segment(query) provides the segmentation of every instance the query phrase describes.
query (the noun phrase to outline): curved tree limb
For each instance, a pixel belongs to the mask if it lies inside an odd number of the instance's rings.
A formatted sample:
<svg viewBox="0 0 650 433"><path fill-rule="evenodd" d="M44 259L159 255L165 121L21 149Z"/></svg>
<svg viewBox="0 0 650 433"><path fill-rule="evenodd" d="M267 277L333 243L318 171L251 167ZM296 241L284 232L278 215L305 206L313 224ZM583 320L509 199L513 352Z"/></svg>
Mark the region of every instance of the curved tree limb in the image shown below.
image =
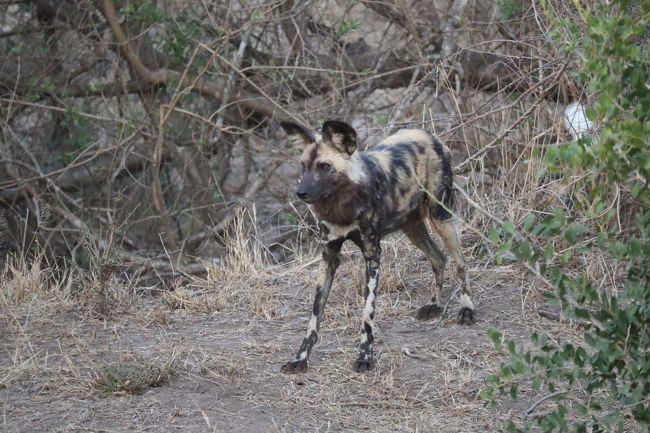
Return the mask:
<svg viewBox="0 0 650 433"><path fill-rule="evenodd" d="M183 86L187 86L204 95L220 100L224 98L225 89L223 85L207 80L202 77L191 80L177 71L166 68L160 68L153 70L148 69L130 46L127 38L118 21L113 0L102 0L99 6L100 11L103 15L112 31L122 54L140 77L152 84L168 84L172 82L176 82ZM255 95L243 93L237 104L259 116L281 120L287 120L292 118L289 112L283 111L281 107L266 98Z"/></svg>

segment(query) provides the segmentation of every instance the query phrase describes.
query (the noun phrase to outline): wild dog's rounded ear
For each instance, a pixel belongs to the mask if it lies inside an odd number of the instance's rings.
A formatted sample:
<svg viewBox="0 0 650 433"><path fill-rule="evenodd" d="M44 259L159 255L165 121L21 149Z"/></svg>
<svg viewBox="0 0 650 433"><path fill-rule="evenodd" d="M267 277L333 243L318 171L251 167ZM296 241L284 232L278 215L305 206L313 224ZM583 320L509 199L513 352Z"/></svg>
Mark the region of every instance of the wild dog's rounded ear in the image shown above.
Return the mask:
<svg viewBox="0 0 650 433"><path fill-rule="evenodd" d="M316 141L316 137L314 132L307 128L297 124L290 122L280 122L281 126L287 134L292 145L295 146L304 147Z"/></svg>
<svg viewBox="0 0 650 433"><path fill-rule="evenodd" d="M327 121L323 124L322 131L323 141L331 145L339 151L350 155L357 149L356 138L356 131L349 125L343 122L331 120L332 121Z"/></svg>

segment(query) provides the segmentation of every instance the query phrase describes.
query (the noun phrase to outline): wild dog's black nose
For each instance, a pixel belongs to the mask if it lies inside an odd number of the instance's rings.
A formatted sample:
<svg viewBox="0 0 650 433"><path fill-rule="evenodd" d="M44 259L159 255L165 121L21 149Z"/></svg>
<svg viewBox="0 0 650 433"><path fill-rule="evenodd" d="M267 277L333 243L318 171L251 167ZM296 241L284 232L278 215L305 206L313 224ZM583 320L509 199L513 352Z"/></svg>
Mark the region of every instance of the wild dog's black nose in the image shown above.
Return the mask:
<svg viewBox="0 0 650 433"><path fill-rule="evenodd" d="M298 197L299 198L303 200L307 197L307 193L303 191L299 190L295 192Z"/></svg>

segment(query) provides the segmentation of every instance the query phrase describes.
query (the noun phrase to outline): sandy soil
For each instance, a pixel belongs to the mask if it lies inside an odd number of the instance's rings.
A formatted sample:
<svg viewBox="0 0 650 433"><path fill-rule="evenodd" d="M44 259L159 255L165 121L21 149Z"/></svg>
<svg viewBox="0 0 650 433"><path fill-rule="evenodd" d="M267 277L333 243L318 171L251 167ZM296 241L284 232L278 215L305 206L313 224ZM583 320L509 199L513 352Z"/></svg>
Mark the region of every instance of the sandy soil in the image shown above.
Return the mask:
<svg viewBox="0 0 650 433"><path fill-rule="evenodd" d="M426 300L432 273L422 254L397 236L384 246L381 292L376 320L379 330L375 351L379 354L377 368L366 375L354 373L350 365L355 358L362 303L356 292L363 279L361 257L348 247L329 302L319 344L315 348L308 373L299 375L280 374L280 366L294 354L305 330L313 294L311 286L317 272L317 260L311 259L290 265L258 270L247 275L227 275L199 289L190 285L186 290L196 298L182 309L171 309L161 293L130 295L128 307L114 310L107 318L94 317L73 302L51 293L39 294L16 305L5 305L0 316L0 399L3 408L0 426L5 432L205 432L339 432L362 431L393 432L495 432L506 419L518 418L537 396L524 390L522 399L515 404L507 401L495 408L488 408L477 395L502 360L485 335L489 324L524 343L533 331L545 330L557 335L577 332L568 326L539 316L536 312L544 302L540 291L517 265L497 267L470 259L470 272L479 322L468 327L455 324L458 301L455 282L448 277L442 295L450 302L443 318L429 322L414 321L413 314ZM164 380L157 387L146 387L140 395L97 389L98 377L117 363L158 366Z"/></svg>

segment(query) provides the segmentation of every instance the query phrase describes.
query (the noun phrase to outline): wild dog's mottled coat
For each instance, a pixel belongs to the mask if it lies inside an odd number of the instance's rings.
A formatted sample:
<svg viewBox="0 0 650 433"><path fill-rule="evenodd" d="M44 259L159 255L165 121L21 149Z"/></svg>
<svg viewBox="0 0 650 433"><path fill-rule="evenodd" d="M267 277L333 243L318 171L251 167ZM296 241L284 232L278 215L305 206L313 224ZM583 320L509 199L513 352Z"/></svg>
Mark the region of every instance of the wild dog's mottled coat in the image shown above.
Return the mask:
<svg viewBox="0 0 650 433"><path fill-rule="evenodd" d="M362 318L360 355L355 363L355 371L365 371L373 367L374 314L378 283L382 236L401 229L414 244L426 254L436 275L431 292L431 302L418 310L417 317L425 321L440 312L440 294L446 257L437 247L428 232L425 222L427 216L457 263L457 271L461 281L461 309L458 317L459 323L470 324L474 321L474 307L471 300L465 264L459 245L458 235L449 211L453 208L453 179L449 149L424 130L403 129L365 152L356 151L356 133L352 127L340 121L327 121L319 134L296 124L282 123L293 144L305 147L302 158L303 172L296 194L311 205L320 221L320 235L323 248L323 259L317 283L313 309L306 336L295 358L283 366L283 372L301 372L307 369L309 353L317 340L317 335L335 272L340 262L340 249L345 240L350 239L361 248L366 262L366 280L365 301Z"/></svg>

